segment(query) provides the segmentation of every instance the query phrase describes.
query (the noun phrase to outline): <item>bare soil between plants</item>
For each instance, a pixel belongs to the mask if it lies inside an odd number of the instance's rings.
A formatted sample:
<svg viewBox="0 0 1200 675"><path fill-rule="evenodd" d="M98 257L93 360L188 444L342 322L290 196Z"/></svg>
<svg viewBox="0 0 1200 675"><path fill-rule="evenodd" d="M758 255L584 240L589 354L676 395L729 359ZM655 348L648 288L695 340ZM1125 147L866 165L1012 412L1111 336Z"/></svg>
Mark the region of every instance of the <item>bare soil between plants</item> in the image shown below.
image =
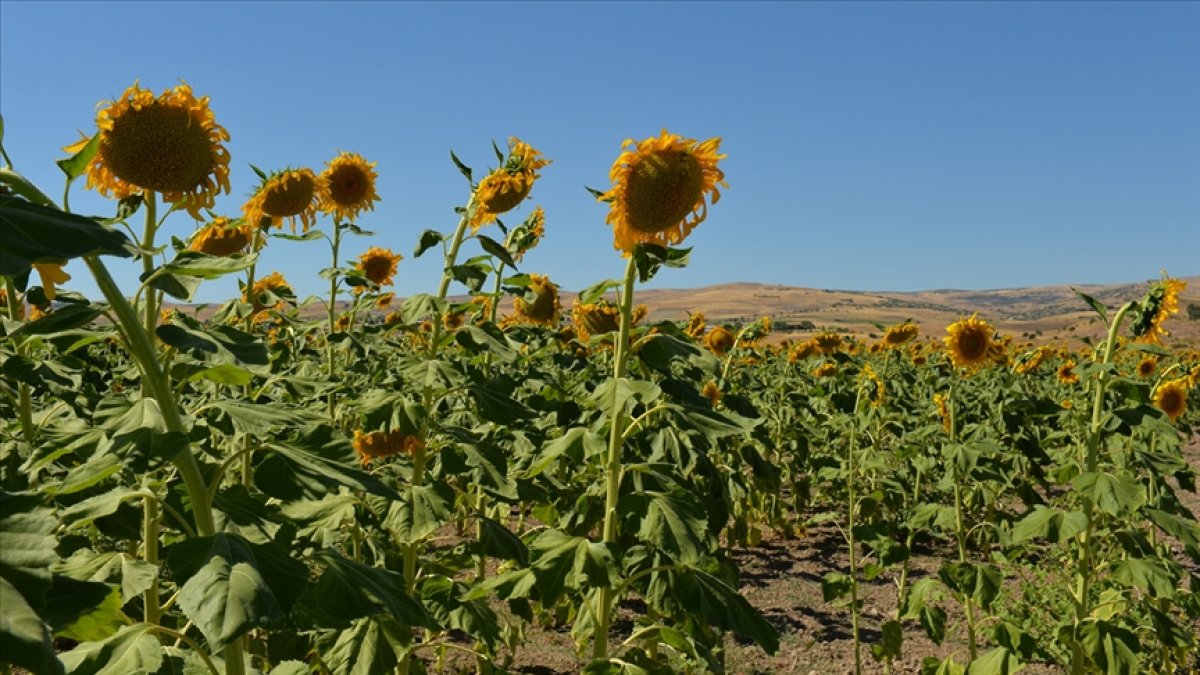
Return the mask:
<svg viewBox="0 0 1200 675"><path fill-rule="evenodd" d="M833 607L822 599L821 580L830 571L849 572L845 543L836 527L830 524L811 529L802 538L767 537L757 546L732 551L741 571L741 593L781 634L779 652L770 656L754 644L728 636L726 667L728 673L755 675L777 674L830 675L855 672L851 617L845 608ZM553 630L530 626L522 647L513 656L508 672L535 675L565 675L578 672L582 665L567 626ZM959 664L968 661L963 614L956 602L941 603L949 615L944 643L938 645L929 640L917 622L905 621L903 655L891 665L894 674L919 673L923 658L953 656ZM866 645L880 640L880 627L895 614L897 591L894 574L887 573L860 586L863 603L860 627L863 673L883 673L883 665L872 658ZM913 546L909 582L935 574L944 561L957 555L950 544L928 543ZM632 618L640 613L640 608L626 602L614 628L613 639L626 638ZM1192 468L1200 472L1200 436L1195 436L1185 445L1184 456ZM1035 675L1064 672L1053 664L1030 663L1020 672ZM1200 495L1180 490L1179 498L1193 514L1200 514ZM451 659L442 672L474 672L474 664ZM1200 572L1177 545L1177 559L1195 574ZM1009 579L1005 592L1013 592L1020 579Z"/></svg>

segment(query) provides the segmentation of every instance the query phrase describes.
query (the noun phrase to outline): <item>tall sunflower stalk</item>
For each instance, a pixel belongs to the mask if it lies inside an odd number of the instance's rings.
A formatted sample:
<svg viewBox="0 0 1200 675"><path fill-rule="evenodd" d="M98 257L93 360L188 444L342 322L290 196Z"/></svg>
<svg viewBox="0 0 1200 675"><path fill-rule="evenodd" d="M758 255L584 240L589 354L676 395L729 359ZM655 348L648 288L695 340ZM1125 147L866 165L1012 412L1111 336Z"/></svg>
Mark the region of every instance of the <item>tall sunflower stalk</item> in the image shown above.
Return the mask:
<svg viewBox="0 0 1200 675"><path fill-rule="evenodd" d="M621 455L625 431L624 409L619 386L627 371L630 328L633 322L634 287L638 273L639 244L650 244L663 247L681 242L707 215L706 194L716 203L720 195L716 184L724 185L724 174L716 165L724 156L717 153L721 139L714 138L701 142L671 134L664 129L659 137L651 137L638 142L629 139L609 172L614 187L606 193L593 192L599 200L611 205L606 222L614 227L614 247L628 258L619 300L620 322L614 352L612 387L614 398L610 412L610 439L604 459L605 501L603 540L606 545L615 545L619 538L617 509L623 472ZM608 586L599 588L592 611L594 620L592 654L593 660L606 660L609 654L608 635L617 592Z"/></svg>

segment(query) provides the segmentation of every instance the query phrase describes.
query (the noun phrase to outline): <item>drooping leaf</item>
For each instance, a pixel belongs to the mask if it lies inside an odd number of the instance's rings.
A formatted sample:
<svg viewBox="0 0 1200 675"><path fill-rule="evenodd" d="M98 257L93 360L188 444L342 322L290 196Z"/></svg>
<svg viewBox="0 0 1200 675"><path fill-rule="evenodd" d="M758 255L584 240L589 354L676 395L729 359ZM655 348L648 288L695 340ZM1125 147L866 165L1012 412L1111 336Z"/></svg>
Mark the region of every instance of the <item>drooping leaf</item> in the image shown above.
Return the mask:
<svg viewBox="0 0 1200 675"><path fill-rule="evenodd" d="M49 588L51 580L50 567L59 559L56 552L57 540L54 533L58 524L54 510L44 505L42 496L32 493L13 493L0 491L0 538L4 542L0 549L0 576L14 585L35 609L41 606L43 593Z"/></svg>
<svg viewBox="0 0 1200 675"><path fill-rule="evenodd" d="M124 627L111 637L101 642L86 642L61 655L62 663L72 675L149 675L157 673L164 660L164 652L158 641L150 631L151 624L140 623Z"/></svg>
<svg viewBox="0 0 1200 675"><path fill-rule="evenodd" d="M424 485L409 485L401 498L393 502L384 521L385 526L394 532L400 542L408 544L420 541L430 535L448 521L451 515L450 508L454 500L453 490L442 481Z"/></svg>
<svg viewBox="0 0 1200 675"><path fill-rule="evenodd" d="M284 618L307 584L308 571L304 564L291 558L283 548L275 543L255 545L237 535L222 533L214 536L187 539L168 548L166 560L176 580L183 581L179 598L179 606L215 649L222 649L250 629L266 626Z"/></svg>
<svg viewBox="0 0 1200 675"><path fill-rule="evenodd" d="M92 219L63 212L57 209L32 203L16 197L0 196L0 228L4 233L0 245L0 276L17 277L29 271L33 262L53 262L95 254L104 254L130 257L129 240L122 232L105 228Z"/></svg>
<svg viewBox="0 0 1200 675"><path fill-rule="evenodd" d="M484 600L469 600L465 598L469 589L463 584L443 576L430 576L421 581L419 590L424 604L432 616L440 624L449 628L462 631L493 648L500 637L500 627L497 617Z"/></svg>
<svg viewBox="0 0 1200 675"><path fill-rule="evenodd" d="M769 654L776 654L779 646L779 633L750 603L734 589L717 577L696 569L690 569L677 576L674 591L677 601L691 612L714 625L756 642Z"/></svg>
<svg viewBox="0 0 1200 675"><path fill-rule="evenodd" d="M637 534L640 540L664 551L681 564L690 565L696 564L709 553L710 545L706 515L702 505L698 503L695 496L681 489L668 492L647 492L649 499L645 515Z"/></svg>
<svg viewBox="0 0 1200 675"><path fill-rule="evenodd" d="M1016 543L1035 538L1045 538L1056 543L1060 543L1073 537L1086 528L1086 516L1081 512L1073 511L1067 512L1038 505L1013 526L1012 539Z"/></svg>
<svg viewBox="0 0 1200 675"><path fill-rule="evenodd" d="M384 614L405 626L423 626L431 629L436 627L422 606L404 592L404 577L398 573L365 565L348 559L334 551L327 549L315 553L313 559L325 567L317 581L309 586L299 602L305 612L314 617L320 626L337 628L348 626L352 620L376 614Z"/></svg>
<svg viewBox="0 0 1200 675"><path fill-rule="evenodd" d="M0 662L14 665L36 673L45 673L49 675L63 675L64 669L56 655L49 629L18 590L6 578L0 577L0 607L4 608L0 616Z"/></svg>

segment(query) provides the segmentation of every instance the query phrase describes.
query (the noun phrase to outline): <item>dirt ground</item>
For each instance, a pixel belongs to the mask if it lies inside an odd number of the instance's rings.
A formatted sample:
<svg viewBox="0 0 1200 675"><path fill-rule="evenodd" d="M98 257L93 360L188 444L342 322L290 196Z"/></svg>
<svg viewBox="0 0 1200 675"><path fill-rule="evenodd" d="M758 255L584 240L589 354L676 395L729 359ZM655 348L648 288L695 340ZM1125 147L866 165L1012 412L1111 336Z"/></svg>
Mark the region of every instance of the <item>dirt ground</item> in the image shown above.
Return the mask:
<svg viewBox="0 0 1200 675"><path fill-rule="evenodd" d="M828 571L848 572L845 543L832 525L811 529L803 539L768 539L755 548L734 550L741 572L741 593L779 630L781 637L779 652L770 657L755 645L728 638L727 669L730 673L757 675L773 674L830 675L853 672L854 660L851 622L848 610L832 607L822 599L821 580ZM515 654L511 672L535 675L566 675L579 669L568 627L558 630L530 629L523 649ZM949 614L946 639L940 646L930 641L916 622L905 622L903 656L893 664L893 674L919 673L923 657L953 655L960 664L968 660L962 612L954 602L940 604ZM887 573L860 586L864 603L859 631L865 643L879 642L881 625L892 617L896 606L895 578ZM916 547L913 554L910 582L935 573L943 560L955 555L951 547ZM1189 442L1183 453L1193 468L1200 472L1200 435ZM883 673L883 665L874 661L865 645L862 652L863 673ZM1033 663L1020 672L1036 675L1063 672L1054 666ZM1195 513L1200 515L1200 496L1180 490L1181 500ZM1177 558L1195 573L1200 573L1179 549ZM1009 579L1005 590L1014 594L1022 579ZM614 638L623 625L628 632L628 620L615 626ZM1037 584L1037 577L1026 577L1024 583ZM626 619L633 614L627 606L623 612Z"/></svg>

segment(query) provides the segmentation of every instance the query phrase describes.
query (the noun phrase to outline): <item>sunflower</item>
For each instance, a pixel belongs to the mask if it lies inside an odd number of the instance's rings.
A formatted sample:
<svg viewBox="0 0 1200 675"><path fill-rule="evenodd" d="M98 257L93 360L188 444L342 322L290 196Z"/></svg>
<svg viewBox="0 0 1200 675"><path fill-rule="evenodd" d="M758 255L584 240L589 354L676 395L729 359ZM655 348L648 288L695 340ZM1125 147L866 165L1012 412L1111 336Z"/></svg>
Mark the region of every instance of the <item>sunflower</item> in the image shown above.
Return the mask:
<svg viewBox="0 0 1200 675"><path fill-rule="evenodd" d="M933 401L937 409L938 414L942 422L942 426L947 434L952 433L952 422L948 403L948 399L946 395L939 393L935 393L933 397Z"/></svg>
<svg viewBox="0 0 1200 675"><path fill-rule="evenodd" d="M54 301L56 297L56 291L57 285L64 283L72 278L62 268L66 263L62 263L33 263L33 268L37 271L42 282L43 292L48 301Z"/></svg>
<svg viewBox="0 0 1200 675"><path fill-rule="evenodd" d="M837 373L837 367L836 363L830 361L826 361L813 370L812 373L816 378L823 378L832 376Z"/></svg>
<svg viewBox="0 0 1200 675"><path fill-rule="evenodd" d="M513 261L522 262L524 254L531 250L539 244L545 233L544 227L545 215L541 206L537 206L527 219L519 226L514 228L507 239L507 247L512 253Z"/></svg>
<svg viewBox="0 0 1200 675"><path fill-rule="evenodd" d="M622 152L609 170L613 188L598 198L610 204L610 211L605 221L614 227L614 247L628 257L637 243L653 243L665 246L682 242L707 215L705 196L711 194L712 203L719 201L720 195L717 185L728 187L717 163L726 156L717 153L721 138L712 138L702 143L669 133L664 129L659 137L650 137L639 142L628 139L622 144Z"/></svg>
<svg viewBox="0 0 1200 675"><path fill-rule="evenodd" d="M282 309L285 303L285 298L294 296L293 289L279 272L272 272L271 274L256 281L251 289L250 298L243 294L243 301L252 304L254 315L269 309ZM276 301L271 304L267 304L272 299Z"/></svg>
<svg viewBox="0 0 1200 675"><path fill-rule="evenodd" d="M1076 361L1072 359L1066 361L1060 365L1057 371L1057 377L1060 382L1064 384L1071 385L1077 384L1080 380L1079 375L1073 371L1076 366Z"/></svg>
<svg viewBox="0 0 1200 675"><path fill-rule="evenodd" d="M1169 417L1171 422L1175 422L1186 410L1189 387L1189 379L1187 376L1162 383L1156 388L1153 397L1153 403Z"/></svg>
<svg viewBox="0 0 1200 675"><path fill-rule="evenodd" d="M352 319L352 313L343 313L336 319L334 328L335 332L345 332L350 326Z"/></svg>
<svg viewBox="0 0 1200 675"><path fill-rule="evenodd" d="M389 248L372 247L360 256L356 265L356 269L362 272L365 277L375 284L380 286L393 284L393 278L397 271L399 261L403 259L402 255L393 253ZM360 292L363 287L357 286L354 291Z"/></svg>
<svg viewBox="0 0 1200 675"><path fill-rule="evenodd" d="M509 152L503 166L496 169L483 179L475 189L474 196L475 209L469 221L474 233L481 227L495 221L498 215L510 211L528 196L534 183L539 176L538 170L549 164L550 160L541 159L541 152L512 136L509 140Z"/></svg>
<svg viewBox="0 0 1200 675"><path fill-rule="evenodd" d="M594 303L581 303L577 297L572 306L572 318L579 341L588 342L595 336L616 332L619 328L621 315L619 306L602 298ZM648 308L644 305L639 305L633 308L631 319L631 326L641 321L648 314Z"/></svg>
<svg viewBox="0 0 1200 675"><path fill-rule="evenodd" d="M373 210L375 202L380 200L375 188L377 175L373 168L376 163L367 161L357 153L341 152L332 160L328 162L320 177L328 187L328 191L323 193L319 208L323 211L332 215L338 221L354 221L362 210Z"/></svg>
<svg viewBox="0 0 1200 675"><path fill-rule="evenodd" d="M1139 377L1147 378L1154 374L1157 368L1158 363L1158 359L1152 356L1148 356L1142 359L1141 359L1137 366L1137 373Z"/></svg>
<svg viewBox="0 0 1200 675"><path fill-rule="evenodd" d="M444 328L450 332L456 331L464 325L465 321L465 311L452 311L448 310L443 313L442 319Z"/></svg>
<svg viewBox="0 0 1200 675"><path fill-rule="evenodd" d="M534 297L534 301L528 301L523 297L517 296L514 301L514 306L518 319L522 322L554 327L558 324L561 309L557 285L553 284L546 276L539 274L531 274L528 290Z"/></svg>
<svg viewBox="0 0 1200 675"><path fill-rule="evenodd" d="M818 352L817 344L812 340L808 340L795 346L789 351L788 356L789 363L795 363L806 359L812 356Z"/></svg>
<svg viewBox="0 0 1200 675"><path fill-rule="evenodd" d="M861 382L861 386L871 395L871 406L877 408L883 404L885 397L885 389L883 381L869 364L864 366L860 374Z"/></svg>
<svg viewBox="0 0 1200 675"><path fill-rule="evenodd" d="M386 310L390 308L395 298L394 292L387 292L379 295L375 304L376 309L382 310Z"/></svg>
<svg viewBox="0 0 1200 675"><path fill-rule="evenodd" d="M829 332L823 332L816 335L811 339L819 352L825 355L829 355L839 351L843 348L844 343L841 337L835 333Z"/></svg>
<svg viewBox="0 0 1200 675"><path fill-rule="evenodd" d="M225 217L217 217L197 231L193 236L189 247L192 251L201 252L212 256L227 257L244 251L250 244L254 235L250 227L240 220L233 221Z"/></svg>
<svg viewBox="0 0 1200 675"><path fill-rule="evenodd" d="M1132 331L1136 341L1144 343L1159 343L1162 337L1170 334L1161 327L1169 317L1179 311L1178 294L1187 287L1185 281L1165 277L1153 284L1145 296L1135 309L1132 326Z"/></svg>
<svg viewBox="0 0 1200 675"><path fill-rule="evenodd" d="M197 99L186 82L165 91L156 98L151 90L142 90L136 81L122 96L96 114L99 142L96 154L87 167L87 189L97 189L103 196L121 199L149 190L160 193L164 201L186 208L193 217L201 219L200 210L213 208L215 194L229 192L229 153L221 143L230 139L228 132L216 123L207 96ZM63 149L74 153L83 149L92 139L85 138Z"/></svg>
<svg viewBox="0 0 1200 675"><path fill-rule="evenodd" d="M683 332L694 339L699 339L704 335L706 328L706 319L703 313L697 311L693 313L689 313L689 317L687 322L683 329Z"/></svg>
<svg viewBox="0 0 1200 675"><path fill-rule="evenodd" d="M972 369L977 368L986 363L990 355L989 350L994 329L986 321L980 320L973 314L970 318L964 319L947 326L948 336L943 340L949 350L951 360L954 366Z"/></svg>
<svg viewBox="0 0 1200 675"><path fill-rule="evenodd" d="M916 337L918 333L918 326L910 322L905 322L887 328L882 338L882 345L887 348L896 348L910 341Z"/></svg>
<svg viewBox="0 0 1200 675"><path fill-rule="evenodd" d="M297 218L301 221L303 231L307 232L314 225L318 206L327 199L329 188L323 177L318 177L308 168L283 170L265 178L252 196L242 207L246 223L256 227L264 227L268 224L281 229L286 219L294 233Z"/></svg>
<svg viewBox="0 0 1200 675"><path fill-rule="evenodd" d="M372 460L395 455L402 453L413 454L416 450L425 446L425 442L417 436L395 431L386 432L380 431L364 433L360 430L356 430L352 443L354 450L358 455L363 466L368 466Z"/></svg>
<svg viewBox="0 0 1200 675"><path fill-rule="evenodd" d="M719 403L722 394L716 382L714 381L709 381L703 386L702 395L709 400L710 404L714 407Z"/></svg>
<svg viewBox="0 0 1200 675"><path fill-rule="evenodd" d="M704 341L707 348L719 357L724 357L735 345L735 337L732 332L727 329L723 326L716 326L705 335Z"/></svg>
<svg viewBox="0 0 1200 675"><path fill-rule="evenodd" d="M386 314L384 321L385 325L395 325L404 323L403 314L398 310Z"/></svg>
<svg viewBox="0 0 1200 675"><path fill-rule="evenodd" d="M1034 371L1045 361L1050 352L1049 348L1041 347L1036 350L1024 354L1018 358L1015 371L1018 374L1024 375Z"/></svg>

